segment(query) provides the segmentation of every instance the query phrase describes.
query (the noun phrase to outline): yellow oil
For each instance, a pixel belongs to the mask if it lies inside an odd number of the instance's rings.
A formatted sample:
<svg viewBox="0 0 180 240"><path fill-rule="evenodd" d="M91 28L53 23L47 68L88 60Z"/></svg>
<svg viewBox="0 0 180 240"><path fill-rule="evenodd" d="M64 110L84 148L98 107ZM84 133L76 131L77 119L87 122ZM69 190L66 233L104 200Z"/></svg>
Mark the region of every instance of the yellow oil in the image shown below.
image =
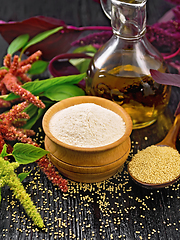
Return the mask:
<svg viewBox="0 0 180 240"><path fill-rule="evenodd" d="M171 90L172 87L158 84L154 81L150 75L146 75L142 74L142 70L136 66L128 65L123 65L115 67L109 70L103 69L100 70L95 68L92 63L88 71L88 76L86 80L86 92L88 95L92 95L101 97L109 99L115 102L124 108L128 112L132 119L133 123L133 129L141 128L149 125L156 121L157 117L163 112L169 101ZM158 70L162 72L166 72L166 68L162 65Z"/></svg>

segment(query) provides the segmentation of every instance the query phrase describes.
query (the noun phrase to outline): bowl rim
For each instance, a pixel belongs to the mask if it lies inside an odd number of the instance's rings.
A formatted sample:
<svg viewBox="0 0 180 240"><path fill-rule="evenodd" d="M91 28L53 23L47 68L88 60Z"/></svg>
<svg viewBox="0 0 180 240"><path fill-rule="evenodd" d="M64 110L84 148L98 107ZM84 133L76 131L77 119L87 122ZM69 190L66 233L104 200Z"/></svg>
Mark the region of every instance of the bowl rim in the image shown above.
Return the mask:
<svg viewBox="0 0 180 240"><path fill-rule="evenodd" d="M132 131L132 120L130 116L123 107L112 101L107 99L95 96L76 96L78 97L73 97L62 100L56 103L49 108L45 113L42 120L42 126L45 134L54 142L62 147L72 150L76 151L95 152L100 151L104 151L113 148L117 146L126 140L130 135ZM50 132L49 127L49 122L51 118L55 113L51 114L56 108L57 110L56 112L71 106L80 104L82 103L94 103L110 110L115 112L122 117L126 125L126 129L124 134L121 138L114 142L107 145L105 145L97 147L91 147L93 148L87 147L82 147L71 145L70 145L59 140ZM112 106L116 111L112 110L111 107ZM108 107L104 105L106 105L107 103Z"/></svg>
<svg viewBox="0 0 180 240"><path fill-rule="evenodd" d="M180 174L173 179L169 181L161 183L152 183L144 182L135 177L134 176L129 169L129 164L127 168L127 169L130 176L133 181L140 186L148 189L155 189L164 188L173 184L177 181L179 180L180 176Z"/></svg>

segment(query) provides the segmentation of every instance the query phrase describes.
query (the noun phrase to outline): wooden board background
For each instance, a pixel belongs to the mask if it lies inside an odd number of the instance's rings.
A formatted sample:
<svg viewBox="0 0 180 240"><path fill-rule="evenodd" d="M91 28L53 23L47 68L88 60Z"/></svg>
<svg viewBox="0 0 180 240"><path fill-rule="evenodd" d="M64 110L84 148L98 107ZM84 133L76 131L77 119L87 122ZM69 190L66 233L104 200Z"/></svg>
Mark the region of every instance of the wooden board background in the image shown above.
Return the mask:
<svg viewBox="0 0 180 240"><path fill-rule="evenodd" d="M23 208L13 196L8 187L3 188L2 193L2 202L0 206L0 240L50 240L59 239L68 240L72 239L79 240L116 240L120 239L127 240L176 240L180 238L180 181L165 189L155 190L148 190L135 185L129 177L126 168L108 180L97 184L85 184L69 181L69 192L64 194L57 188L53 186L43 173L39 170L35 164L32 164L25 169L27 171L32 170L31 174L23 181L23 185L37 207L46 224L46 230L41 230L36 228L24 212ZM53 0L49 1L45 0L15 0L0 1L0 19L7 21L20 21L33 16L41 15L59 18L63 20L68 24L77 26L96 25L109 25L110 23L103 13L99 4L90 0ZM132 142L132 151L135 152L149 145L157 143L165 136L173 121L173 114L177 105L180 100L180 90L174 87L172 93L171 100L169 106L163 115L159 118L157 122L148 128L133 131L131 138ZM173 5L163 0L148 0L147 6L148 24L154 23ZM6 51L7 43L0 37L0 60L2 60ZM180 143L178 139L178 150L180 150ZM42 141L41 135L37 137Z"/></svg>

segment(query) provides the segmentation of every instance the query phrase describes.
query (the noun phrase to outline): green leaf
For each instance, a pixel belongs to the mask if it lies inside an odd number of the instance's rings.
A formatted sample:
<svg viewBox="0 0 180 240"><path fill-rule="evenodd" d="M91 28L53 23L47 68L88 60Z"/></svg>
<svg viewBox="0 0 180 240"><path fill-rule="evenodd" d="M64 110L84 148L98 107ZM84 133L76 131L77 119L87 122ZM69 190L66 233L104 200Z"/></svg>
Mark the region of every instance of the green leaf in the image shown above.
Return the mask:
<svg viewBox="0 0 180 240"><path fill-rule="evenodd" d="M3 99L7 101L9 101L20 98L20 96L18 95L13 94L15 93L11 93L9 94L5 97Z"/></svg>
<svg viewBox="0 0 180 240"><path fill-rule="evenodd" d="M45 91L43 95L50 99L54 101L60 101L67 98L76 96L80 96L85 95L84 91L82 89L75 85L67 84L63 84L61 85L57 88L52 87L50 88L46 91Z"/></svg>
<svg viewBox="0 0 180 240"><path fill-rule="evenodd" d="M35 112L34 113L30 118L31 119L28 119L26 123L23 127L25 129L31 129L37 121L37 120L43 116L46 111L54 102L51 101L47 102L43 101L46 106L47 107L43 109L41 108L37 108L37 111Z"/></svg>
<svg viewBox="0 0 180 240"><path fill-rule="evenodd" d="M36 110L33 112L32 110L30 113L29 109L26 108L25 111L28 115L29 114L30 117L31 115L30 120L29 118L24 126L23 124L23 128L26 129L31 129L37 121L37 120L43 116L46 111L54 102L50 101L43 101L43 102L46 106L47 107L43 109L39 108L36 107ZM34 106L33 103L32 105Z"/></svg>
<svg viewBox="0 0 180 240"><path fill-rule="evenodd" d="M54 87L54 88L66 83L71 84L78 84L83 78L86 74L84 73L85 74L71 75L65 76L53 78L51 79L37 81L25 83L22 87L26 89L35 95L44 95L42 94L50 88L50 87Z"/></svg>
<svg viewBox="0 0 180 240"><path fill-rule="evenodd" d="M41 116L44 116L42 115L46 112L47 108L45 109L38 108L36 112L35 112L33 116L31 116L31 117L26 123L23 127L25 129L31 129L32 127L37 121Z"/></svg>
<svg viewBox="0 0 180 240"><path fill-rule="evenodd" d="M35 124L39 117L38 116L38 110L35 112L34 113L30 118L31 119L27 119L29 120L24 124L22 128L25 129L31 129L34 124Z"/></svg>
<svg viewBox="0 0 180 240"><path fill-rule="evenodd" d="M91 53L96 53L97 51L97 49L91 45L85 45L87 46L82 46L77 48L72 52L75 53L80 53L85 52L86 54ZM91 55L93 54L88 54Z"/></svg>
<svg viewBox="0 0 180 240"><path fill-rule="evenodd" d="M80 73L82 73L86 72L89 66L91 59L85 59L83 58L79 59L72 59L68 61L78 69Z"/></svg>
<svg viewBox="0 0 180 240"><path fill-rule="evenodd" d="M38 34L27 43L24 47L22 51L23 52L28 48L33 45L45 39L51 35L57 32L63 28L64 27L57 27L57 28L49 30L43 32Z"/></svg>
<svg viewBox="0 0 180 240"><path fill-rule="evenodd" d="M73 75L63 76L50 79L33 81L32 82L28 82L21 86L23 87L23 88L29 91L36 96L39 95L43 96L43 93L49 89L50 87L54 87L54 88L58 87L63 84L78 84L86 75L86 73L82 73L84 74ZM13 93L11 93L4 99L8 101L13 100L17 98L19 98L19 96L18 96Z"/></svg>
<svg viewBox="0 0 180 240"><path fill-rule="evenodd" d="M29 175L31 171L27 172L18 174L18 178L19 178L21 182Z"/></svg>
<svg viewBox="0 0 180 240"><path fill-rule="evenodd" d="M3 147L2 152L1 150L0 156L3 158L9 155L7 152L7 144L4 144Z"/></svg>
<svg viewBox="0 0 180 240"><path fill-rule="evenodd" d="M48 65L48 62L40 60L35 62L31 65L30 71L29 69L28 74L35 75L43 73L46 69Z"/></svg>
<svg viewBox="0 0 180 240"><path fill-rule="evenodd" d="M4 66L2 66L1 68L0 66L0 70L4 69L8 70L8 68Z"/></svg>
<svg viewBox="0 0 180 240"><path fill-rule="evenodd" d="M20 164L28 164L34 162L42 157L48 153L49 152L39 147L36 147L30 144L18 143L16 143L13 148L13 150L12 154L17 162Z"/></svg>
<svg viewBox="0 0 180 240"><path fill-rule="evenodd" d="M35 113L36 115L36 113L38 109L38 107L31 103L32 104L30 104L24 109L24 113L25 112L29 115L30 119Z"/></svg>
<svg viewBox="0 0 180 240"><path fill-rule="evenodd" d="M21 35L14 39L9 46L7 50L8 54L11 54L12 55L17 51L24 47L26 43L27 43L29 39L29 35L28 34L24 34L22 35Z"/></svg>

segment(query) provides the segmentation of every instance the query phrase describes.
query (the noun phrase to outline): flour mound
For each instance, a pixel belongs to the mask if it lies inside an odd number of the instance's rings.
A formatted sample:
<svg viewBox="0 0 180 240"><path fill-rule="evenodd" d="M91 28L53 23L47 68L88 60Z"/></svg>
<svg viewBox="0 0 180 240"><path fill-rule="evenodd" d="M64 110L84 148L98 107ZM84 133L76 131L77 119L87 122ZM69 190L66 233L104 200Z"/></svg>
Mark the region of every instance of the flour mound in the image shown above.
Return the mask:
<svg viewBox="0 0 180 240"><path fill-rule="evenodd" d="M54 114L49 123L49 127L51 132L54 136L56 138L62 142L74 146L90 148L103 146L107 145L116 141L124 135L126 127L123 119L117 114L112 111L93 103L81 103L83 104L78 104L67 108L60 111Z"/></svg>

